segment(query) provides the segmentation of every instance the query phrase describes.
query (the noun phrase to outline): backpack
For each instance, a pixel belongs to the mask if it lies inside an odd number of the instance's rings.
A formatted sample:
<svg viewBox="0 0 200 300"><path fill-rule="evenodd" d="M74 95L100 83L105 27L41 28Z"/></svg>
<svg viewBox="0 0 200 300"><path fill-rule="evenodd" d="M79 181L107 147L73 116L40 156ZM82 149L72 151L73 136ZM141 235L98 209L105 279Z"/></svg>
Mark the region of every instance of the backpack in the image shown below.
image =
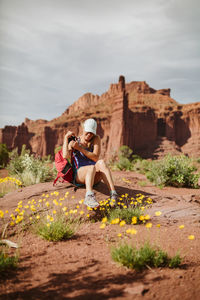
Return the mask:
<svg viewBox="0 0 200 300"><path fill-rule="evenodd" d="M56 153L55 156L55 166L57 170L57 176L53 183L53 185L55 185L58 179L61 178L62 178L62 183L67 182L72 183L73 181L73 173L72 160L74 159L73 152L72 150L71 159L71 164L67 159L63 158L62 151L62 149ZM75 161L75 165L76 165L76 161L74 160Z"/></svg>

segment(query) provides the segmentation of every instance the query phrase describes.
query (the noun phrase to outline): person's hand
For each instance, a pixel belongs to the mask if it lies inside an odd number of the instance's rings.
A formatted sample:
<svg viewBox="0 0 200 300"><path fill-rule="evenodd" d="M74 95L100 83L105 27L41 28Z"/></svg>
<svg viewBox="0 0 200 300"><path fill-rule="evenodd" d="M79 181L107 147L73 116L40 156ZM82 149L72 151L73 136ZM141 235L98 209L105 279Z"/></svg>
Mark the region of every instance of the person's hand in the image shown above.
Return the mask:
<svg viewBox="0 0 200 300"><path fill-rule="evenodd" d="M65 139L67 139L71 137L71 136L75 136L74 132L70 131L68 131L65 135Z"/></svg>
<svg viewBox="0 0 200 300"><path fill-rule="evenodd" d="M78 142L76 141L74 141L72 140L69 145L70 145L70 147L76 150L80 150L80 146Z"/></svg>

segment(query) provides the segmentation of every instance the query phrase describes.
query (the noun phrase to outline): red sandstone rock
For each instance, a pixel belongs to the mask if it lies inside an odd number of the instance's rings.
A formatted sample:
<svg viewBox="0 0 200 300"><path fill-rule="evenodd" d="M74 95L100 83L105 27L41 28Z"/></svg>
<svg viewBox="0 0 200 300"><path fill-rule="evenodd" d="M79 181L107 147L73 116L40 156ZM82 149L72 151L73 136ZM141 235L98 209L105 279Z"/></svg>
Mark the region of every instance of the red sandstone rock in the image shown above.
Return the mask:
<svg viewBox="0 0 200 300"><path fill-rule="evenodd" d="M141 82L133 81L129 83L125 83L125 78L121 75L118 83L111 84L108 91L99 96L88 93L79 98L73 105L69 106L61 116L50 121L42 120L33 121L26 118L24 123L18 127L14 126L6 126L0 130L0 143L5 143L11 151L16 146L20 150L24 143L34 153L39 156L50 155L54 155L54 148L62 144L64 135L69 129L74 131L77 136L82 132L82 122L88 118L93 117L97 120L98 126L97 133L100 135L102 143L102 156L109 158L116 153L121 145L128 145L135 153L145 157L161 157L170 152L176 154L182 152L191 156L200 156L200 102L196 103L184 105L179 105L175 100L170 97L170 89L164 89L156 90L150 87L145 81Z"/></svg>

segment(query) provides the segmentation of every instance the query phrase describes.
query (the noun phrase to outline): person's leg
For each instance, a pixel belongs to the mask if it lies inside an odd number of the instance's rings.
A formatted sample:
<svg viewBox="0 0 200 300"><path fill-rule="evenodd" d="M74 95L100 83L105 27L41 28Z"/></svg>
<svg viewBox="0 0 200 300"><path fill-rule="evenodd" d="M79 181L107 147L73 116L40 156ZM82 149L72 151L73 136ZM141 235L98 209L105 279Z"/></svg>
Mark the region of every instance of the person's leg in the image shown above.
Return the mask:
<svg viewBox="0 0 200 300"><path fill-rule="evenodd" d="M84 166L80 168L77 170L76 181L77 183L81 183L86 185L86 191L92 191L93 186L94 182L94 179L96 171L95 165L90 165L88 166Z"/></svg>
<svg viewBox="0 0 200 300"><path fill-rule="evenodd" d="M100 172L101 173L101 177L104 182L108 187L110 191L114 191L115 189L113 180L110 170L104 160L98 160L96 164L95 163L96 171L96 172Z"/></svg>
<svg viewBox="0 0 200 300"><path fill-rule="evenodd" d="M107 185L110 191L110 204L112 207L115 206L118 198L118 195L115 189L112 176L110 170L106 164L104 160L98 160L96 164L95 165L97 173L96 174L97 176L99 172L101 175L101 177L106 185Z"/></svg>
<svg viewBox="0 0 200 300"><path fill-rule="evenodd" d="M86 193L84 203L86 205L93 208L98 207L99 205L95 198L95 196L92 190L93 187L96 170L95 165L91 165L89 166L85 166L78 169L76 177L76 181L77 183L81 183L86 185Z"/></svg>

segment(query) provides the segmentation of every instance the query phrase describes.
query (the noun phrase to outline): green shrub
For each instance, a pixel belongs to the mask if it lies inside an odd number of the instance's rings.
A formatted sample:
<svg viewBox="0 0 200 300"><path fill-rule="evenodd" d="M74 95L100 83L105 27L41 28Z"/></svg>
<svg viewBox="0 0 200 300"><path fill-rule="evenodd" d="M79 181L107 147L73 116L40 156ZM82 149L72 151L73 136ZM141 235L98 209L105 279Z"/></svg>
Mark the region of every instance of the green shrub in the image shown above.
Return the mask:
<svg viewBox="0 0 200 300"><path fill-rule="evenodd" d="M150 161L143 159L139 159L137 160L136 160L133 166L133 171L138 172L142 174L146 174L151 168L151 161Z"/></svg>
<svg viewBox="0 0 200 300"><path fill-rule="evenodd" d="M6 144L0 144L0 168L4 168L7 164L9 160L9 154Z"/></svg>
<svg viewBox="0 0 200 300"><path fill-rule="evenodd" d="M199 174L195 174L196 169L194 165L192 165L192 160L184 155L177 156L167 155L162 160L158 161L152 161L149 168L148 172L146 174L148 179L156 185L159 186L166 186L183 187L198 188L198 182Z"/></svg>
<svg viewBox="0 0 200 300"><path fill-rule="evenodd" d="M142 246L138 249L127 244L120 245L119 247L113 247L111 251L111 255L113 260L129 268L138 270L139 271L146 268L151 267L165 267L169 266L174 268L179 266L181 263L181 259L178 253L175 257L169 258L168 254L162 250L156 247L151 245L147 242L145 242L143 246Z"/></svg>
<svg viewBox="0 0 200 300"><path fill-rule="evenodd" d="M181 263L181 258L179 254L176 254L175 256L170 259L169 266L171 268L177 268Z"/></svg>
<svg viewBox="0 0 200 300"><path fill-rule="evenodd" d="M125 158L130 159L132 154L133 154L132 148L131 150L128 146L124 145L120 147L118 153L118 157L121 158Z"/></svg>
<svg viewBox="0 0 200 300"><path fill-rule="evenodd" d="M1 273L8 270L15 269L17 267L18 261L19 260L18 255L10 256L9 255L5 250L0 250L0 273Z"/></svg>
<svg viewBox="0 0 200 300"><path fill-rule="evenodd" d="M56 175L56 171L55 167L51 167L49 162L49 158L41 160L42 159L36 158L35 159L34 155L30 155L30 151L26 149L25 145L23 145L22 150L20 155L18 154L17 149L14 149L10 154L10 161L8 165L8 169L10 174L18 178L25 186L42 182L44 182L52 180Z"/></svg>
<svg viewBox="0 0 200 300"><path fill-rule="evenodd" d="M119 170L127 170L131 171L133 168L133 166L131 162L128 158L122 157L115 163L115 168Z"/></svg>
<svg viewBox="0 0 200 300"><path fill-rule="evenodd" d="M133 217L137 217L138 221L139 219L139 217L144 214L143 213L142 210L138 207L132 207L122 208L116 207L118 208L112 209L109 213L108 218L110 222L115 219L118 218L121 220L124 220L127 224L131 224L132 220Z"/></svg>
<svg viewBox="0 0 200 300"><path fill-rule="evenodd" d="M74 234L75 232L75 230L72 223L71 225L71 222L68 222L61 216L57 216L54 222L47 222L43 220L42 220L37 224L35 225L36 229L35 229L37 234L43 238L49 241L58 241L70 239Z"/></svg>

